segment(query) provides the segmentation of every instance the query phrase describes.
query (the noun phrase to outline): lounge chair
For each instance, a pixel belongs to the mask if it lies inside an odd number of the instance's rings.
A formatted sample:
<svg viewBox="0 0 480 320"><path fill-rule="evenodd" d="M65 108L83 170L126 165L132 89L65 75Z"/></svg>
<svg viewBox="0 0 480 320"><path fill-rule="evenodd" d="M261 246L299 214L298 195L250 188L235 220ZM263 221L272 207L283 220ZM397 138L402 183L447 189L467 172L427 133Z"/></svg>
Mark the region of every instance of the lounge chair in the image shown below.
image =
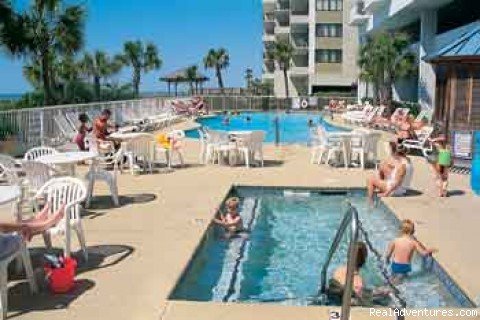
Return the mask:
<svg viewBox="0 0 480 320"><path fill-rule="evenodd" d="M429 140L433 132L433 127L425 127L415 131L417 139L408 139L403 141L402 144L407 150L409 153L412 149L416 150L420 150L424 156L426 156L433 151L433 147Z"/></svg>
<svg viewBox="0 0 480 320"><path fill-rule="evenodd" d="M401 122L401 119L407 117L411 109L407 108L397 108L391 116L390 118L385 118L383 117L375 120L373 126L380 129L388 130L392 130L396 128L399 122Z"/></svg>
<svg viewBox="0 0 480 320"><path fill-rule="evenodd" d="M350 123L354 123L356 122L365 120L368 116L370 114L374 111L374 107L373 106L369 106L362 109L364 110L358 111L353 111L345 112L342 116L342 118L345 122Z"/></svg>

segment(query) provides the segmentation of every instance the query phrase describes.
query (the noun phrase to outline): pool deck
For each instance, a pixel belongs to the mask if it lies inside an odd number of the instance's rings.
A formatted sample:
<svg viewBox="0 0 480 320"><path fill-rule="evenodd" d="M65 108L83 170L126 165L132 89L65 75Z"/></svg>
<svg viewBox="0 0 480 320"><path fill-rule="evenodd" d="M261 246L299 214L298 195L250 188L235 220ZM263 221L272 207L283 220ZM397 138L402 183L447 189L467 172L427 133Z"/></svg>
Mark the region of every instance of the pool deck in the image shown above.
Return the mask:
<svg viewBox="0 0 480 320"><path fill-rule="evenodd" d="M104 185L98 185L96 191L99 196L84 216L84 223L90 255L89 263L81 262L76 290L67 295L52 296L46 291L30 297L24 282L11 281L9 293L9 316L13 319L140 319L185 320L222 319L237 320L328 319L328 307L294 307L271 305L223 304L168 301L168 296L192 255L218 206L232 185L331 187L364 187L365 181L371 170L334 168L309 164L310 153L307 147L295 145L276 148L270 144L265 147L266 166L262 168L229 167L212 165L204 166L198 164L198 142L188 140L186 147L187 167L170 172L162 170L152 175L132 176L126 173L119 176L121 206L113 209ZM430 170L423 159L413 157L415 170L413 186L419 193L405 198L391 198L384 201L399 217L413 219L417 224L417 236L424 244L440 249L435 256L445 269L473 300L480 302L480 277L477 272L480 259L476 246L480 241L480 198L474 196L469 188L468 176L452 174L450 186L451 196L445 199L436 198ZM371 317L368 310L353 308L352 319L392 319L392 317ZM35 261L38 268L38 254L43 251L43 244L38 237L30 246L35 254ZM467 319L464 317L452 317L444 319ZM3 215L10 208L2 207ZM54 245L60 246L62 242L55 240ZM74 239L74 252L78 248ZM407 317L407 319L428 319L422 318Z"/></svg>

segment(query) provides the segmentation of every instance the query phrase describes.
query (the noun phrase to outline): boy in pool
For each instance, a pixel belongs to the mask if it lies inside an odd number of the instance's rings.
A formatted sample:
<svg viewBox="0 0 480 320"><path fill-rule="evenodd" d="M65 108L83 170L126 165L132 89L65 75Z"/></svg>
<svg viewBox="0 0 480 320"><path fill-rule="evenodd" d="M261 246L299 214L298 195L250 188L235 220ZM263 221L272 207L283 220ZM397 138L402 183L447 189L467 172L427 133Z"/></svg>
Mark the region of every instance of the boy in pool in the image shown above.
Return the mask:
<svg viewBox="0 0 480 320"><path fill-rule="evenodd" d="M415 225L411 220L407 219L402 221L400 229L400 236L391 242L387 248L386 257L388 263L392 257L391 265L391 269L393 277L392 282L398 282L400 281L411 272L411 263L414 253L417 252L423 256L427 256L437 251L433 249L426 248L413 237L415 230Z"/></svg>
<svg viewBox="0 0 480 320"><path fill-rule="evenodd" d="M231 197L226 201L225 206L227 210L226 214L220 211L220 218L214 218L213 222L223 227L227 232L227 238L231 238L231 237L244 231L243 222L241 217L238 212L239 200L237 197Z"/></svg>

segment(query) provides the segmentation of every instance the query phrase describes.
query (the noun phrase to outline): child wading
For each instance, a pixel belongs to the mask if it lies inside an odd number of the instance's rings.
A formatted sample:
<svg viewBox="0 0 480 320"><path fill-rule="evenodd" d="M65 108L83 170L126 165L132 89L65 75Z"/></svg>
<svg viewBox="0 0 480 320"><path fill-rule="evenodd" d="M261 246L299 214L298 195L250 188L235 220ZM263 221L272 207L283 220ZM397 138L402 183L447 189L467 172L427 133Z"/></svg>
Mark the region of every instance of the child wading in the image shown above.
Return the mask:
<svg viewBox="0 0 480 320"><path fill-rule="evenodd" d="M423 256L427 256L437 251L434 249L427 249L414 238L415 226L413 222L407 219L408 220L403 220L400 229L400 236L391 242L387 248L386 257L387 262L391 262L391 270L394 282L399 282L412 271L411 264L414 252L417 252Z"/></svg>
<svg viewBox="0 0 480 320"><path fill-rule="evenodd" d="M227 213L220 212L220 218L213 219L213 222L223 227L227 232L227 238L232 237L244 231L243 222L241 217L238 212L239 200L237 197L232 197L227 200L225 204L226 209Z"/></svg>

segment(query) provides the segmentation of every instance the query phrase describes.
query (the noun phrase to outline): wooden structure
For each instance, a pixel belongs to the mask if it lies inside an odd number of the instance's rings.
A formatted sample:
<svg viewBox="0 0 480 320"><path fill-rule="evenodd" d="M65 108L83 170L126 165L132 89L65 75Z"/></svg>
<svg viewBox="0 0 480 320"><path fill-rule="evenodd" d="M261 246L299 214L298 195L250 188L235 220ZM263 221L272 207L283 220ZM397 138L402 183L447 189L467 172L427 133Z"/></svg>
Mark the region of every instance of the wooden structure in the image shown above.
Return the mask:
<svg viewBox="0 0 480 320"><path fill-rule="evenodd" d="M168 87L168 94L171 95L171 85L174 84L174 90L175 96L178 96L178 84L190 84L192 81L196 92L202 94L203 90L203 84L210 79L201 73L197 73L197 77L194 79L189 79L187 75L187 68L184 68L171 73L165 76L160 78L160 81L166 82Z"/></svg>
<svg viewBox="0 0 480 320"><path fill-rule="evenodd" d="M449 132L456 130L464 130L469 131L476 130L480 130L480 23L469 32L465 34L451 44L441 49L434 55L426 60L435 65L437 82L436 91L436 103L434 116L434 120L443 122Z"/></svg>

